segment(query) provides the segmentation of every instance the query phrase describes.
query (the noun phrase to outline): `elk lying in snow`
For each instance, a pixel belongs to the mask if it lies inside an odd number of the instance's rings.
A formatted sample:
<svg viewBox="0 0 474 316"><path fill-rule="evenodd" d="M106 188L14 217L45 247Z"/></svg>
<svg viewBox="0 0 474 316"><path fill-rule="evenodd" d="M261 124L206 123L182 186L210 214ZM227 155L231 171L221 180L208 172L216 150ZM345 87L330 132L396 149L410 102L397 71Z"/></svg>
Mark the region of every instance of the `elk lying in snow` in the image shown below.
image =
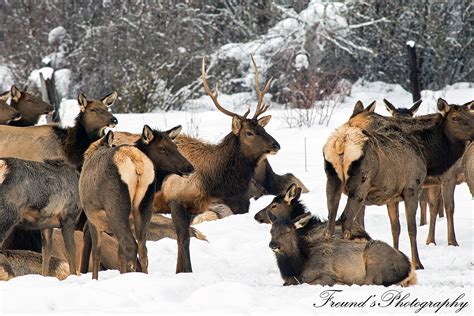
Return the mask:
<svg viewBox="0 0 474 316"><path fill-rule="evenodd" d="M100 261L102 232L107 231L113 233L119 244L118 257L120 273L140 270L146 273L148 264L146 244L146 237L152 213L152 204L155 191L155 174L162 170L169 173L188 175L194 171L193 167L179 152L172 140L179 134L181 126L174 128L167 132L159 132L145 125L143 129L142 137L134 146L126 145L112 147L113 139L113 133L109 132L105 137L91 145L84 155L85 161L79 183L79 189L81 202L88 220L88 226L91 234L92 244L93 278L97 280ZM129 217L133 218L136 241L131 228ZM137 249L138 255L139 269L137 263Z"/></svg>
<svg viewBox="0 0 474 316"><path fill-rule="evenodd" d="M10 106L4 101L0 99L0 125L8 124L14 121L17 121L21 119L21 113L17 111L17 110Z"/></svg>
<svg viewBox="0 0 474 316"><path fill-rule="evenodd" d="M189 250L189 228L192 216L206 211L212 201L218 199L224 200L227 196L245 195L258 163L264 155L274 154L280 149L280 145L264 129L272 116L258 117L268 109L268 105L264 104L264 95L270 87L271 78L262 92L259 87L258 72L255 62L253 62L256 79L256 87L258 98L257 107L253 118L247 118L250 110L242 116L227 110L220 105L217 99L218 92L212 93L206 79L205 62L203 58L201 73L202 71L203 86L213 101L218 110L232 118L232 130L218 145L210 144L188 136L181 136L176 139L176 143L180 151L193 165L197 171L189 178L183 178L171 175L163 182L162 191L155 196L154 209L160 212L171 212L178 238L178 255L176 272L192 272L191 261Z"/></svg>
<svg viewBox="0 0 474 316"><path fill-rule="evenodd" d="M54 227L61 227L68 256L68 261L71 273L76 273L75 245L73 236L75 223L81 210L77 186L79 175L75 169L61 161L34 162L13 158L1 158L0 164L0 246L16 224L26 229L41 229L43 262L43 275L47 275L51 254L52 243L51 236Z"/></svg>
<svg viewBox="0 0 474 316"><path fill-rule="evenodd" d="M257 213L254 218L257 222L270 224L271 222L268 216L269 212L280 219L292 220L305 213L306 212L306 208L300 200L300 196L303 190L295 184L291 184L288 188L286 192L275 197L271 203ZM316 225L314 229L306 232L305 239L308 241L322 238L325 232L324 225ZM356 225L353 232L352 237L351 235L352 240L363 240L368 241L372 240L371 238L363 228ZM342 238L342 228L341 226L342 218L336 224L335 236Z"/></svg>
<svg viewBox="0 0 474 316"><path fill-rule="evenodd" d="M345 218L343 225L345 239L350 239L353 220L365 205L381 205L388 204L389 208L393 208L393 203L403 200L405 205L408 229L411 245L412 260L417 269L423 267L419 259L416 241L416 226L415 219L419 189L427 176L435 176L443 174L463 155L467 141L474 139L474 115L464 106L450 105L442 99L438 99L438 108L441 113L407 119L384 117L373 112L363 110L363 106L358 101L351 119L332 134L323 149L327 179L326 189L329 213L329 218L326 237L330 238L334 232L335 220L340 198L343 192L349 196L344 212ZM392 229L393 238L397 240L399 232ZM390 217L392 228L396 226L391 215Z"/></svg>
<svg viewBox="0 0 474 316"><path fill-rule="evenodd" d="M7 281L15 277L32 274L43 274L43 262L41 254L33 251L25 250L0 250L0 281ZM51 258L47 275L55 277L62 280L69 276L70 272L67 262L51 256Z"/></svg>
<svg viewBox="0 0 474 316"><path fill-rule="evenodd" d="M116 100L117 94L114 92L100 101L96 100L87 100L85 96L80 92L78 99L80 110L74 126L66 129L61 128L55 125L32 126L28 127L0 126L0 157L10 157L35 161L43 161L47 159L61 159L78 168L82 165L83 157L84 152L92 142L103 136L103 132L106 127L114 127L117 123L117 119L107 110Z"/></svg>
<svg viewBox="0 0 474 316"><path fill-rule="evenodd" d="M315 231L317 226L325 226L325 223L308 213L299 216L294 219L280 219L270 211L268 217L272 223L270 248L274 251L279 269L285 285L295 285L303 283L332 286L336 284L379 285L387 286L397 284L404 286L408 286L416 283L416 274L410 263L409 259L401 252L380 241L353 241L337 238L327 239L323 237L309 241L305 237L309 231Z"/></svg>
<svg viewBox="0 0 474 316"><path fill-rule="evenodd" d="M10 105L21 113L21 119L12 121L9 125L14 126L32 126L38 123L38 121L41 115L48 114L52 113L54 109L52 105L43 101L42 99L31 94L26 91L26 87L24 91L20 91L15 85L12 85L11 89L0 96L0 98L6 101L10 99Z"/></svg>

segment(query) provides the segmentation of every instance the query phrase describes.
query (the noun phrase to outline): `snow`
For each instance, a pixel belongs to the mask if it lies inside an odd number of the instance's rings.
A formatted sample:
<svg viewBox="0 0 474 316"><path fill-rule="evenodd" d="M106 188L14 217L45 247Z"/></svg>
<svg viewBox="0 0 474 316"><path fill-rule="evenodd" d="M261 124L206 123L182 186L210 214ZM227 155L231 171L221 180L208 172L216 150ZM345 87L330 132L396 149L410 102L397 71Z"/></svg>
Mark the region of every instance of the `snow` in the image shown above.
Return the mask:
<svg viewBox="0 0 474 316"><path fill-rule="evenodd" d="M303 53L301 54L296 55L295 59L295 63L294 65L295 67L298 71L304 69L308 68L309 64L308 57L306 54Z"/></svg>
<svg viewBox="0 0 474 316"><path fill-rule="evenodd" d="M10 90L11 86L15 83L13 73L9 67L7 66L9 65L0 64L0 93L2 93L5 91Z"/></svg>
<svg viewBox="0 0 474 316"><path fill-rule="evenodd" d="M324 304L321 298L324 290L343 290L334 294L336 301L364 301L372 295L379 300L386 291L399 291L421 301L452 301L464 293L459 300L470 303L458 313L472 315L473 261L473 204L466 183L457 187L455 195L456 209L454 220L459 247L447 246L446 218L437 219L436 235L437 245L424 245L429 226L418 227L418 247L425 270L418 271L418 285L409 288L372 286L344 286L326 287L305 285L283 287L274 256L268 245L270 239L269 226L256 223L253 219L254 214L268 204L273 197L267 196L251 202L250 214L232 216L218 221L204 223L194 226L207 235L209 242L191 240L191 254L194 274L174 274L177 252L176 241L168 239L147 243L149 254L149 274L133 273L121 275L116 271L99 272L99 281L91 281L91 274L72 276L61 282L53 278L37 276L24 276L0 283L0 313L100 313L214 314L218 315L237 314L255 315L270 314L314 315L324 313L412 313L421 308L423 312L435 312L435 307L396 307L394 303L388 307L358 308L312 307ZM317 126L300 129L288 129L283 119L285 110L272 107L268 112L274 117L265 129L280 142L282 149L277 155L268 157L276 173L292 172L306 184L311 192L301 196L312 213L326 217L325 175L323 167L322 146L331 132L348 119L356 101L361 99L365 105L375 99L378 104L376 111L388 115L382 102L384 96L396 106L408 106L412 104L411 95L398 85L359 81L353 86L351 94L336 111L329 127ZM115 130L140 132L144 123L165 130L181 123L185 133L193 126L188 122L192 117L199 122L199 137L215 143L231 130L231 119L216 111L209 111L209 102L202 98L195 101L195 107L202 111L141 114L116 114L119 122ZM472 83L459 83L438 91L423 91L423 103L418 113L424 114L433 109L435 97L442 96L451 103L464 104L474 92ZM369 206L366 211L366 227L371 236L391 244L391 231L386 207ZM243 111L249 103L255 108L255 100L242 101L244 96L240 94L235 96L222 96L223 105ZM400 220L401 224L400 247L405 254L410 255L404 207L400 204ZM64 100L61 115L70 124L78 111L77 100ZM308 172L304 170L304 138L307 142ZM459 307L442 307L440 313L455 313ZM344 196L338 213L343 209L346 200Z"/></svg>
<svg viewBox="0 0 474 316"><path fill-rule="evenodd" d="M36 87L40 92L41 85L40 74L42 74L44 79L51 79L53 75L54 71L54 69L50 67L44 67L42 68L33 70L30 74L28 78L28 86L32 86Z"/></svg>
<svg viewBox="0 0 474 316"><path fill-rule="evenodd" d="M406 45L412 47L416 46L415 45L415 42L412 40L410 40L406 42Z"/></svg>
<svg viewBox="0 0 474 316"><path fill-rule="evenodd" d="M59 45L63 40L66 37L67 33L66 29L62 26L58 26L50 31L48 35L48 40L49 44L54 45Z"/></svg>

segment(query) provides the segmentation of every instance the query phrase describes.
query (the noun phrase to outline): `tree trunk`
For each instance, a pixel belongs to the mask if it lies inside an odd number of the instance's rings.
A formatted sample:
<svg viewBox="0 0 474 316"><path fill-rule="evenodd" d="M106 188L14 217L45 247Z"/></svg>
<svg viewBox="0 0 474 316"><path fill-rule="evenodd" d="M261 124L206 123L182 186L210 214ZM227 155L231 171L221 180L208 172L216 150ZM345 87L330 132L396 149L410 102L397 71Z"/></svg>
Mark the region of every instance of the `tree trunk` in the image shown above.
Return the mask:
<svg viewBox="0 0 474 316"><path fill-rule="evenodd" d="M409 58L410 70L410 75L411 89L413 102L415 102L421 99L420 86L418 76L418 72L416 50L415 46L413 42L409 43L409 41L406 46L407 46Z"/></svg>

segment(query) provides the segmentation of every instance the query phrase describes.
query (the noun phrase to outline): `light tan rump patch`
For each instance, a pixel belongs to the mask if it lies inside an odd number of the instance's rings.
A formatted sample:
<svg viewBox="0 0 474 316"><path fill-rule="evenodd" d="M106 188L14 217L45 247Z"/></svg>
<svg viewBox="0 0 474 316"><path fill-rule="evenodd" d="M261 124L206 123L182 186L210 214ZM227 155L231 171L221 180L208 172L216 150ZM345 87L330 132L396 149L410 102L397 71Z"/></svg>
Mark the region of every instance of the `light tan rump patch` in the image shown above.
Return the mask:
<svg viewBox="0 0 474 316"><path fill-rule="evenodd" d="M323 148L323 151L325 159L332 164L338 176L344 184L348 178L348 170L352 162L358 160L363 154L363 149L364 145L368 139L363 133L361 128L353 127L346 123L337 129L328 139Z"/></svg>
<svg viewBox="0 0 474 316"><path fill-rule="evenodd" d="M137 209L147 190L149 185L154 181L154 169L153 164L149 158L141 151L135 147L131 146L122 146L114 153L113 160L117 167L122 180L127 184L133 208Z"/></svg>
<svg viewBox="0 0 474 316"><path fill-rule="evenodd" d="M4 182L8 173L8 166L6 161L4 160L0 160L0 184Z"/></svg>

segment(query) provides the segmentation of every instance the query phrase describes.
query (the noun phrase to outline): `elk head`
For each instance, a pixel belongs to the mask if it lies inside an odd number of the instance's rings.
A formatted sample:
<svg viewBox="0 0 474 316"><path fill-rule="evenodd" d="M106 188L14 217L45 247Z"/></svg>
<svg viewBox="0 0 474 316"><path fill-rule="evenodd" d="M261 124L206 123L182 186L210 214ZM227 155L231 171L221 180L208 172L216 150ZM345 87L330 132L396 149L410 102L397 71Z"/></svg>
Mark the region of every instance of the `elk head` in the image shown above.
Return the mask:
<svg viewBox="0 0 474 316"><path fill-rule="evenodd" d="M299 252L298 238L297 234L297 230L304 227L311 220L312 216L309 212L303 214L293 219L281 219L275 216L272 212L268 212L269 219L272 224L271 231L271 241L268 246L277 254L294 255Z"/></svg>
<svg viewBox="0 0 474 316"><path fill-rule="evenodd" d="M304 213L304 208L299 206L298 201L302 191L302 189L295 184L291 184L288 188L285 194L281 194L277 196L273 199L271 203L257 213L254 217L255 220L260 223L270 223L269 214L271 212L273 216L282 219L288 219L293 218Z"/></svg>
<svg viewBox="0 0 474 316"><path fill-rule="evenodd" d="M453 139L457 140L466 141L470 141L474 140L474 116L473 105L474 101L471 101L463 105L458 105L448 104L443 98L439 98L437 102L437 106L440 113L445 119L445 132L447 136Z"/></svg>
<svg viewBox="0 0 474 316"><path fill-rule="evenodd" d="M114 127L118 122L115 116L113 116L111 112L109 112L108 108L113 105L117 97L117 92L114 91L110 94L106 96L101 100L87 100L86 96L81 92L79 93L78 97L78 101L80 108L80 113L78 117L85 129L87 134L91 135L98 132L99 137L100 136L104 135L104 131L106 127Z"/></svg>
<svg viewBox="0 0 474 316"><path fill-rule="evenodd" d="M21 113L14 108L8 105L5 101L0 99L0 125L3 124L7 124L11 122L12 121L17 121L21 119L22 117Z"/></svg>
<svg viewBox="0 0 474 316"><path fill-rule="evenodd" d="M40 115L53 113L54 109L53 106L48 103L43 101L42 99L31 94L26 91L26 87L22 91L14 85L12 85L10 91L3 94L1 98L6 98L10 97L11 99L10 105L19 111L22 115L22 119L26 121L31 122L32 125L36 124L38 119Z"/></svg>
<svg viewBox="0 0 474 316"><path fill-rule="evenodd" d="M266 132L264 128L271 119L271 115L258 117L269 109L269 105L264 103L264 96L269 90L272 78L267 82L263 90L260 90L259 83L258 70L255 62L252 56L252 62L255 74L257 98L258 100L256 109L252 118L247 118L250 109L246 111L244 115L240 115L223 108L217 100L218 92L217 87L214 93L210 90L206 77L205 60L202 60L202 73L203 87L213 101L218 110L232 118L232 134L238 138L242 153L249 158L258 159L267 154L276 154L280 148L279 143L270 135Z"/></svg>
<svg viewBox="0 0 474 316"><path fill-rule="evenodd" d="M417 101L409 108L397 108L387 100L383 98L383 101L385 105L387 111L390 112L393 117L405 117L409 118L414 116L422 102L422 100L421 99Z"/></svg>
<svg viewBox="0 0 474 316"><path fill-rule="evenodd" d="M177 146L173 141L179 134L181 130L181 126L177 126L167 131L163 132L151 129L148 125L145 125L143 129L142 135L137 147L143 151L152 161L154 165L159 166L160 170L155 171L166 174L176 174L182 176L189 176L194 172L194 168L190 162L179 152Z"/></svg>

